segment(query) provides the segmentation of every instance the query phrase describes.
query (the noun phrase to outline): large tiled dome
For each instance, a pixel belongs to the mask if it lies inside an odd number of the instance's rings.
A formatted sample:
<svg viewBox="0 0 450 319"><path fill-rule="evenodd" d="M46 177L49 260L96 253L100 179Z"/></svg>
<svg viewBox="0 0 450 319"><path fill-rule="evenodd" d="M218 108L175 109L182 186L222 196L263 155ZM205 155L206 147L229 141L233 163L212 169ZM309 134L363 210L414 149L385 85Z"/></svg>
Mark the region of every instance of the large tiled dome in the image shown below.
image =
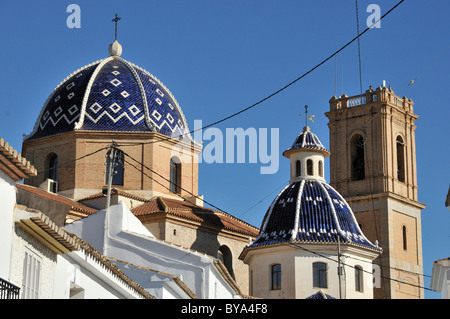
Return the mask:
<svg viewBox="0 0 450 319"><path fill-rule="evenodd" d="M127 61L120 57L121 49L120 45L115 41L115 50L110 50L110 56L85 66L75 71L60 83L49 96L42 109L31 134L25 139L33 139L76 130L86 131L157 132L169 136L177 137L188 132L186 120L176 100L167 88L155 77L145 70Z"/></svg>

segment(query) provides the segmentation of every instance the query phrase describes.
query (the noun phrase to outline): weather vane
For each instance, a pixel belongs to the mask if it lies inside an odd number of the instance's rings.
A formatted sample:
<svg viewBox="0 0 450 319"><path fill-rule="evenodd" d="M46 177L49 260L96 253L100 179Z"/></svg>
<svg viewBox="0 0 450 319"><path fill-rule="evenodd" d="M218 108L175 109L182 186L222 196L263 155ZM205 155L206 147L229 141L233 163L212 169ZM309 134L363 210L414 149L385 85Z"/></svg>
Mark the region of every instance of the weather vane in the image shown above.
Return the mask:
<svg viewBox="0 0 450 319"><path fill-rule="evenodd" d="M114 22L115 22L115 40L117 40L117 24L120 19L121 21L121 16L120 18L116 12L115 17L115 18L111 20Z"/></svg>
<svg viewBox="0 0 450 319"><path fill-rule="evenodd" d="M301 114L298 115L306 117L305 118L305 125L307 128L308 124L307 126L307 121L310 120L311 122L315 122L314 121L313 119L314 115L309 115L308 117L307 113L308 115L308 105L305 105L305 115Z"/></svg>

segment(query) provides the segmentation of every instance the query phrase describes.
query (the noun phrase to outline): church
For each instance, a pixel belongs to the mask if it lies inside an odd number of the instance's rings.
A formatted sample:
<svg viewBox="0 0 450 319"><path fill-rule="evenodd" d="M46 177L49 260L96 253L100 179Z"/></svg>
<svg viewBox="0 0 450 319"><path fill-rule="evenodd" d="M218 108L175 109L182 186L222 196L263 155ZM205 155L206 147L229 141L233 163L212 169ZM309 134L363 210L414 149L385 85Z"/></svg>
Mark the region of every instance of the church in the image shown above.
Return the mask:
<svg viewBox="0 0 450 319"><path fill-rule="evenodd" d="M62 80L45 101L33 129L23 140L22 153L37 169L37 174L17 187L21 204L48 211L49 216L61 227L74 224L110 206L124 205L156 239L217 258L225 266L228 278L246 295L263 298L423 298L422 279L415 274L422 273L420 212L425 206L417 201L417 179L415 153L415 116L412 101L395 95L391 88L382 86L353 97L344 96L331 98L329 112L330 146L329 151L307 125L283 155L290 160L290 182L276 197L268 208L259 228L224 212L205 207L203 195L198 194L199 177L198 159L203 147L192 138L182 109L169 89L151 73L122 57L122 47L116 39L109 47L107 57L79 68ZM328 156L330 161L330 184L325 181L324 162ZM59 203L67 209L63 210L52 205L63 198L71 203ZM372 276L375 268L378 272L375 284ZM403 278L400 282L390 278Z"/></svg>
<svg viewBox="0 0 450 319"><path fill-rule="evenodd" d="M210 255L223 261L230 275L239 285L244 292L248 291L248 268L236 258L251 238L255 238L258 232L257 228L224 212L204 207L202 196L198 194L198 158L202 146L193 141L181 108L172 93L152 74L121 57L122 46L116 41L109 46L109 57L80 68L68 76L54 89L43 106L33 130L24 140L21 154L32 161L39 174L26 180L26 185L17 186L22 204L48 211L50 197L42 194L42 190L69 198L83 207L84 211L70 211L62 218L61 210L50 214L62 226L87 216L110 205L123 201L149 231L159 239ZM42 201L43 196L48 198L47 202Z"/></svg>

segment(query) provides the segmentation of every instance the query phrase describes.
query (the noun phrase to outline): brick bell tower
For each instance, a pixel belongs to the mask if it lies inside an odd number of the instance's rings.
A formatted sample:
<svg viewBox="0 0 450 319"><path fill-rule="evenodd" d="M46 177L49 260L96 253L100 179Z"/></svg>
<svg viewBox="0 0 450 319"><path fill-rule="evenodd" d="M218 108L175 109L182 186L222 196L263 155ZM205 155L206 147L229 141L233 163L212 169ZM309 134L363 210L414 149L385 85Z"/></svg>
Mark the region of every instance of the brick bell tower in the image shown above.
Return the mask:
<svg viewBox="0 0 450 319"><path fill-rule="evenodd" d="M330 184L344 197L351 207L364 233L370 241L378 243L384 251L374 262L375 273L382 275L374 285L374 298L383 299L423 298L423 270L421 228L421 211L426 206L418 201L415 134L416 127L414 123L418 116L413 113L413 101L404 97L396 96L391 88L384 85L375 90L371 87L365 93L350 97L345 95L330 98L330 111L325 113L329 120L330 142Z"/></svg>

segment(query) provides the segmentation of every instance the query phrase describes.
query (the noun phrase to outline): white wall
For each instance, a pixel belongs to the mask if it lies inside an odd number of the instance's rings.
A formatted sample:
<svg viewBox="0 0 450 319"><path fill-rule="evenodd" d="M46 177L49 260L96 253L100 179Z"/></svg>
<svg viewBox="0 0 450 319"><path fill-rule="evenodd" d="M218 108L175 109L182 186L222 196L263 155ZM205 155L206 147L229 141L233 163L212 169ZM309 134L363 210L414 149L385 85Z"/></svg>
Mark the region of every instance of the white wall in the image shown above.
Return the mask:
<svg viewBox="0 0 450 319"><path fill-rule="evenodd" d="M11 250L11 242L13 230L13 212L16 201L16 196L15 181L1 170L0 171L0 278L9 281Z"/></svg>
<svg viewBox="0 0 450 319"><path fill-rule="evenodd" d="M450 269L447 269L442 289L441 294L441 298L444 299L450 299Z"/></svg>
<svg viewBox="0 0 450 319"><path fill-rule="evenodd" d="M263 298L298 299L304 299L316 293L319 289L335 298L339 298L339 278L337 274L337 252L336 245L310 245L300 244L298 245L307 249L307 250L286 245L256 249L250 252L246 259L250 270L254 274L252 279L253 285L252 292L254 296ZM373 288L367 284L372 283L372 259L377 255L374 253L359 253L357 248L346 249L344 246L342 250L342 255L351 256L346 258L341 257L342 264L344 268L345 277L342 277L342 298L351 299L373 299ZM327 266L327 288L321 288L313 287L313 262L324 262ZM270 290L270 269L273 264L281 264L281 290ZM364 276L363 280L365 285L363 292L359 292L355 291L354 266L360 265L364 270Z"/></svg>
<svg viewBox="0 0 450 319"><path fill-rule="evenodd" d="M70 299L71 288L76 287L79 292L76 298L81 299L132 299L141 298L140 294L133 290L124 282L116 276L111 274L109 270L99 263L100 262L90 256L82 250L69 253L58 255L57 260L57 265L55 270L53 295L52 298L57 299Z"/></svg>

